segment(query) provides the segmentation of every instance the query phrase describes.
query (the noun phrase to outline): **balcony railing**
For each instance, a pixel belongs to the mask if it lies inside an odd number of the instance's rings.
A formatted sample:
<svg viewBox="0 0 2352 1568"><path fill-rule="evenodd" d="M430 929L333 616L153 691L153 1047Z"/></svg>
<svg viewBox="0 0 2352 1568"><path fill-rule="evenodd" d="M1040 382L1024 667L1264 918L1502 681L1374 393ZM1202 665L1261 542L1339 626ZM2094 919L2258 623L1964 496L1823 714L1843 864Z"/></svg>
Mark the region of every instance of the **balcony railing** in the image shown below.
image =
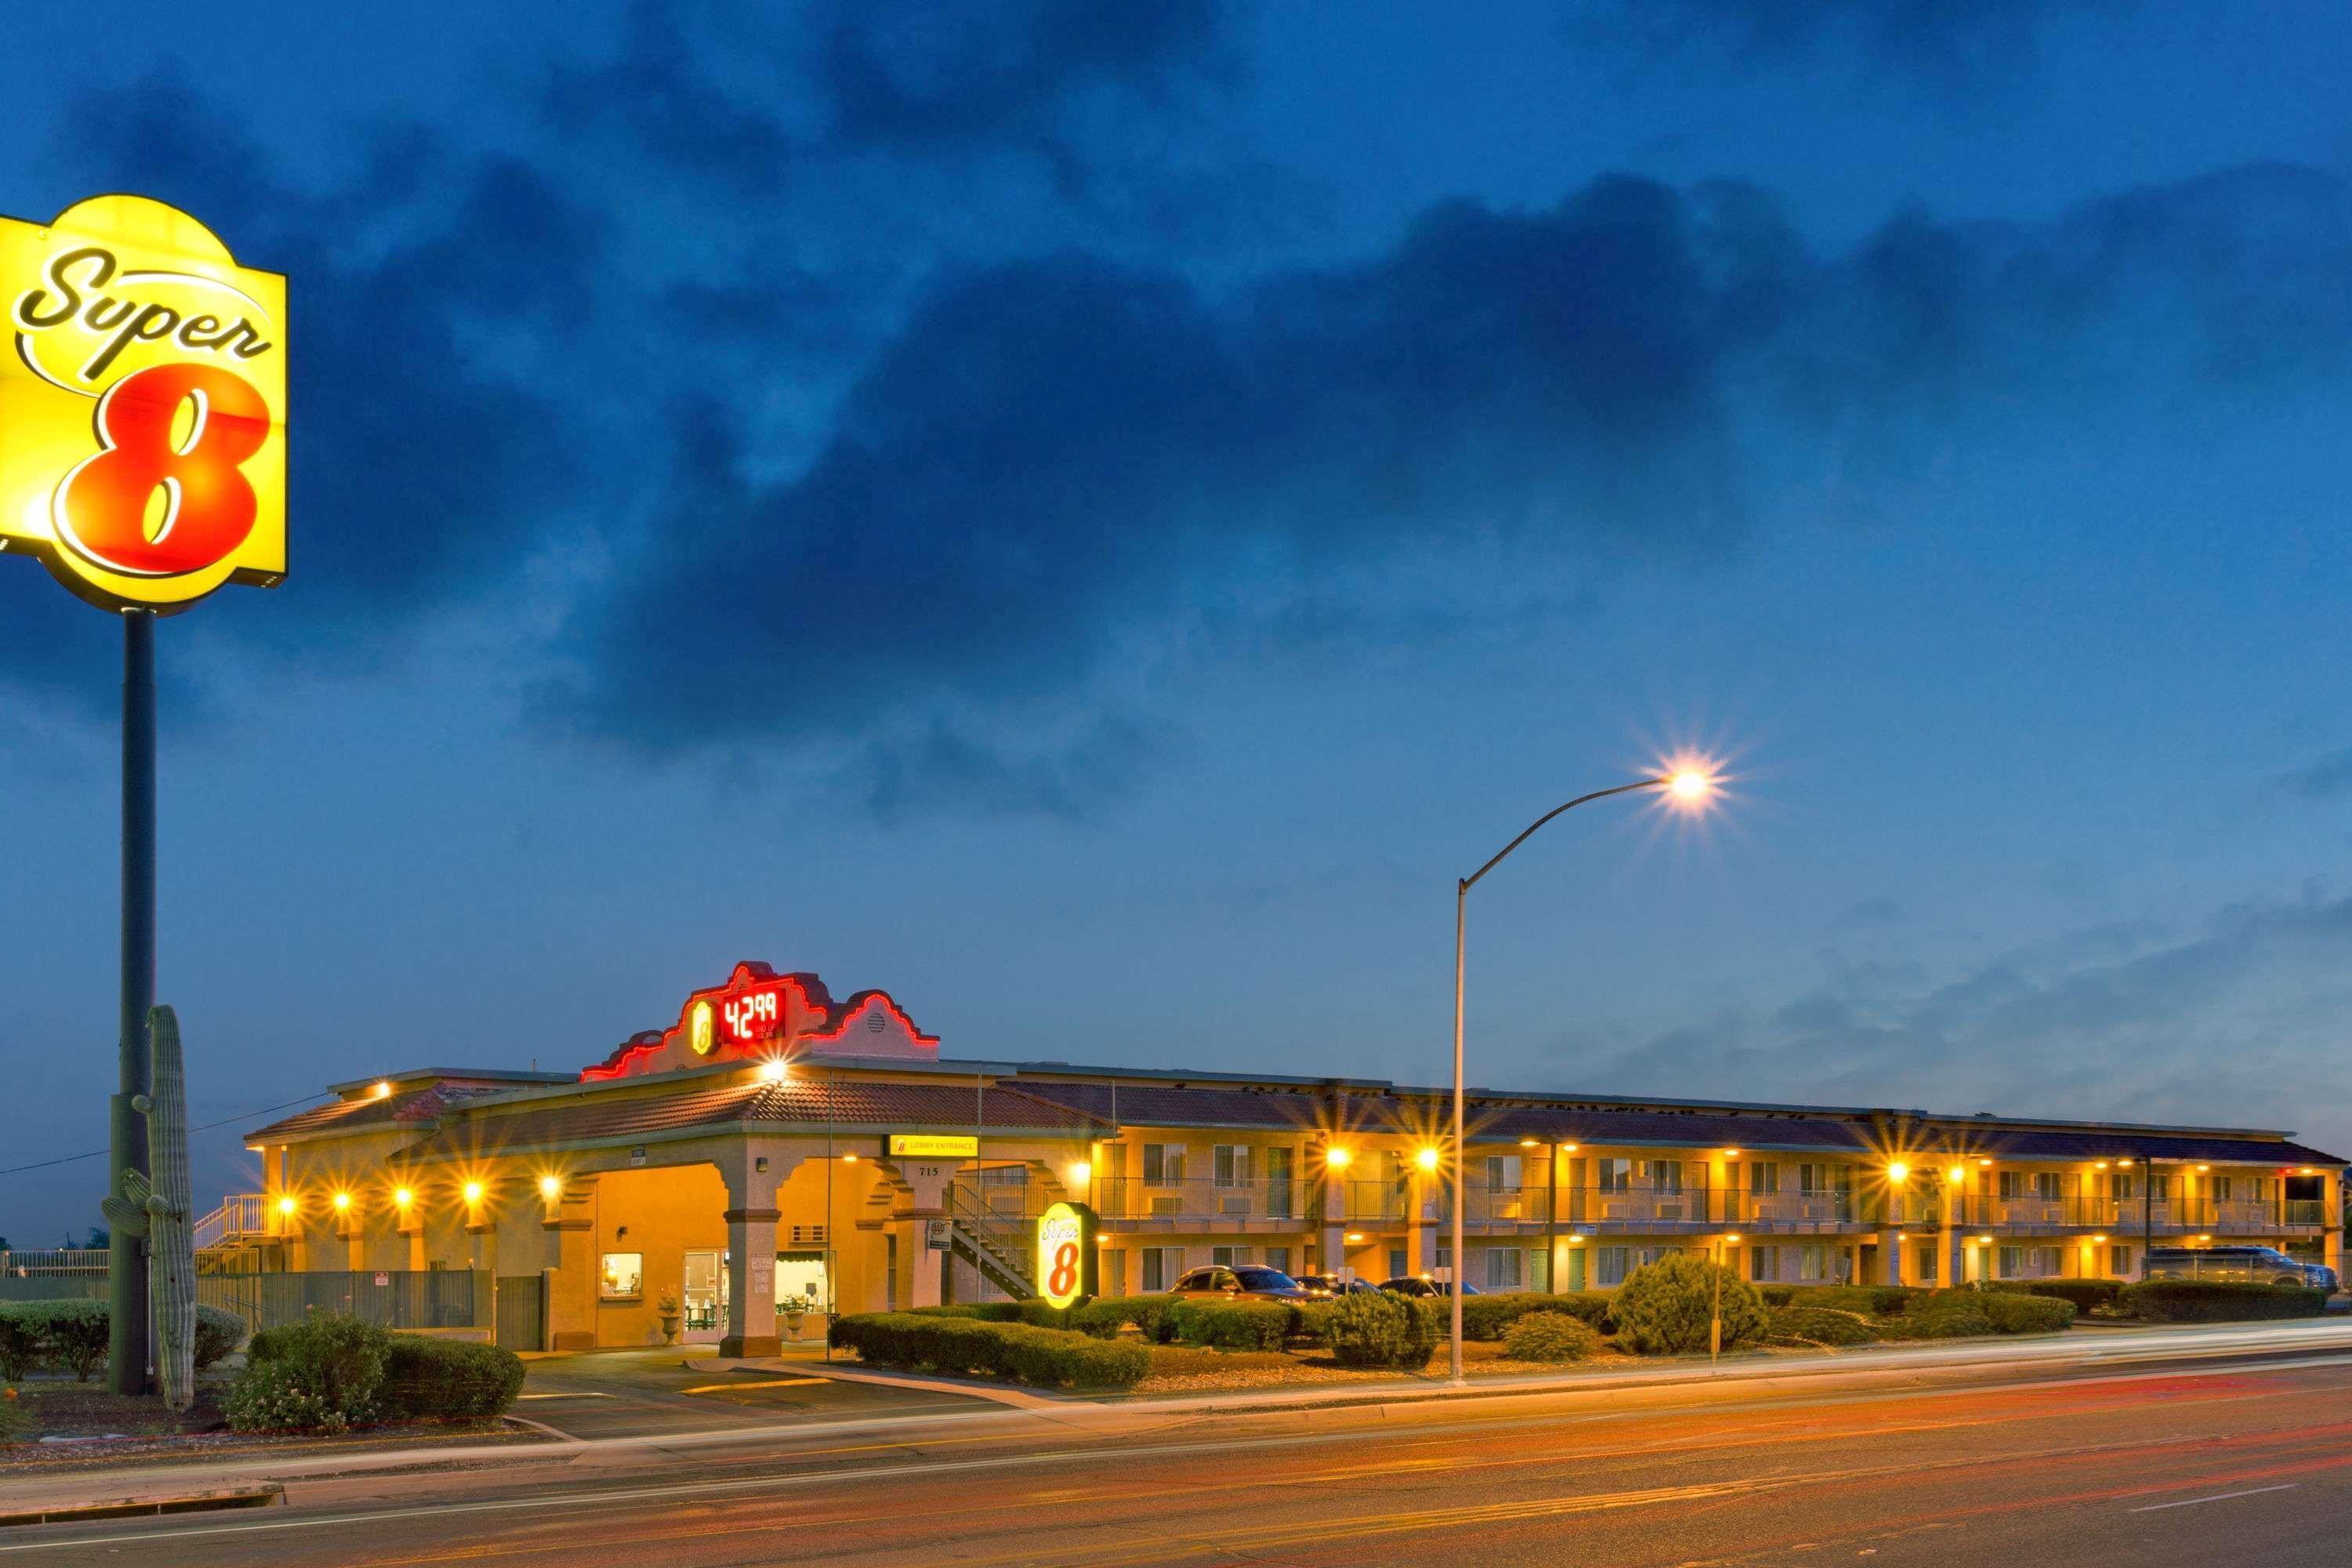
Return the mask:
<svg viewBox="0 0 2352 1568"><path fill-rule="evenodd" d="M1310 1204L1310 1185L1289 1177L1258 1177L1219 1182L1210 1177L1151 1183L1134 1177L1104 1177L1094 1182L1094 1205L1102 1220L1126 1222L1183 1221L1234 1225L1293 1222L1304 1226L1320 1223L1319 1205Z"/></svg>
<svg viewBox="0 0 2352 1568"><path fill-rule="evenodd" d="M2006 1197L1969 1194L1960 1210L1962 1226L2016 1230L2092 1230L2130 1234L2150 1229L2158 1234L2270 1234L2288 1230L2320 1230L2326 1222L2324 1201L2295 1199L2171 1199L2152 1201L2090 1196L2014 1195Z"/></svg>

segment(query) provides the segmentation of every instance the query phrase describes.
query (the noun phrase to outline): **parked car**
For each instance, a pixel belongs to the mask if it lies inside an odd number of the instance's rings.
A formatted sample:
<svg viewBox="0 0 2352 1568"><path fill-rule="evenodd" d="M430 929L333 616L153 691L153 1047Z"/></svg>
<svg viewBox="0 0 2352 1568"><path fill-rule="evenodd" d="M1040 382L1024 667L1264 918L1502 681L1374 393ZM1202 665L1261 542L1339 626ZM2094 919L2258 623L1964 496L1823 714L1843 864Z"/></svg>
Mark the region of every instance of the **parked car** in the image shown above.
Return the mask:
<svg viewBox="0 0 2352 1568"><path fill-rule="evenodd" d="M1405 1276L1388 1279L1378 1288L1382 1290L1409 1297L1426 1298L1450 1296L1452 1282L1414 1276ZM1463 1292L1465 1296L1482 1293L1478 1288L1465 1283Z"/></svg>
<svg viewBox="0 0 2352 1568"><path fill-rule="evenodd" d="M1178 1279L1168 1293L1180 1299L1236 1300L1301 1301L1312 1299L1309 1292L1285 1272L1263 1266L1237 1265L1207 1267L1191 1270Z"/></svg>
<svg viewBox="0 0 2352 1568"><path fill-rule="evenodd" d="M2153 1247L2147 1253L2146 1279L2188 1279L2267 1283L2279 1286L2315 1286L2333 1293L2339 1287L2336 1271L2322 1265L2306 1264L2272 1247L2248 1245L2200 1247Z"/></svg>
<svg viewBox="0 0 2352 1568"><path fill-rule="evenodd" d="M1333 1275L1302 1275L1297 1277L1297 1284L1311 1297L1324 1299L1356 1293L1378 1293L1380 1287L1370 1281L1358 1278L1342 1279Z"/></svg>

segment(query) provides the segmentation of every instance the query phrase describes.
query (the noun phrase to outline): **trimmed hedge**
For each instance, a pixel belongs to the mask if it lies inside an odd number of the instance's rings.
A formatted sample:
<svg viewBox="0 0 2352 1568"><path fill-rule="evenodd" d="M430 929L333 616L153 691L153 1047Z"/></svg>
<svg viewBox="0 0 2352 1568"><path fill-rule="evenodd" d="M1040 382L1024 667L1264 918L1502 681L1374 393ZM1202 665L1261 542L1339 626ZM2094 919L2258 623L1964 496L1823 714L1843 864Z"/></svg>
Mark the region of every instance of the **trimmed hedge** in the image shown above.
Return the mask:
<svg viewBox="0 0 2352 1568"><path fill-rule="evenodd" d="M1730 1271L1692 1252L1675 1252L1633 1271L1617 1291L1614 1309L1619 1345L1643 1354L1688 1352L1708 1349L1719 1296L1722 1348L1727 1349L1759 1338L1766 1328L1766 1310L1755 1288Z"/></svg>
<svg viewBox="0 0 2352 1568"><path fill-rule="evenodd" d="M1987 1294L2011 1293L2051 1298L2072 1302L2080 1313L2115 1305L2122 1287L2122 1281L2104 1279L2066 1279L2026 1281L1995 1281L1981 1287Z"/></svg>
<svg viewBox="0 0 2352 1568"><path fill-rule="evenodd" d="M1148 1374L1151 1359L1145 1345L1095 1338L1081 1332L935 1314L889 1312L837 1317L829 1330L833 1345L855 1350L863 1361L877 1365L1004 1378L1040 1387L1129 1388Z"/></svg>
<svg viewBox="0 0 2352 1568"><path fill-rule="evenodd" d="M1912 1301L1899 1325L1890 1325L1891 1330L1906 1337L1937 1339L1988 1336L1995 1331L1993 1321L1981 1303L1988 1297L1969 1289L1955 1289L1937 1291Z"/></svg>
<svg viewBox="0 0 2352 1568"><path fill-rule="evenodd" d="M1769 1344L1840 1347L1872 1342L1879 1337L1866 1318L1855 1312L1822 1307L1790 1305L1769 1309L1763 1340Z"/></svg>
<svg viewBox="0 0 2352 1568"><path fill-rule="evenodd" d="M81 1382L106 1361L110 1317L110 1304L102 1300L0 1302L0 1381L15 1382L45 1368L73 1371ZM236 1314L207 1306L197 1306L193 1363L199 1372L227 1356L244 1338L244 1321Z"/></svg>
<svg viewBox="0 0 2352 1568"><path fill-rule="evenodd" d="M1427 1364L1444 1332L1436 1301L1380 1292L1352 1293L1331 1301L1327 1318L1328 1341L1333 1355L1342 1365L1418 1370Z"/></svg>
<svg viewBox="0 0 2352 1568"><path fill-rule="evenodd" d="M381 1413L389 1419L488 1417L503 1414L518 1396L525 1378L525 1366L514 1352L482 1343L395 1333L390 1337L378 1401Z"/></svg>
<svg viewBox="0 0 2352 1568"><path fill-rule="evenodd" d="M1023 1303L1018 1301L950 1303L913 1308L908 1310L914 1315L998 1322L1017 1322L1023 1321Z"/></svg>
<svg viewBox="0 0 2352 1568"><path fill-rule="evenodd" d="M1996 1331L2005 1334L2055 1331L2070 1327L2078 1312L2074 1302L2050 1296L2012 1291L1987 1291L1979 1293L1979 1304Z"/></svg>
<svg viewBox="0 0 2352 1568"><path fill-rule="evenodd" d="M1102 1340L1114 1340L1130 1321L1125 1301L1118 1299L1097 1299L1070 1310L1064 1327Z"/></svg>
<svg viewBox="0 0 2352 1568"><path fill-rule="evenodd" d="M1282 1302L1233 1302L1180 1301L1174 1305L1171 1316L1177 1342L1229 1350L1280 1350L1299 1315L1294 1308Z"/></svg>
<svg viewBox="0 0 2352 1568"><path fill-rule="evenodd" d="M1778 1288L1778 1291L1766 1291L1767 1305L1825 1310L1882 1317L1897 1316L1906 1312L1914 1300L1932 1293L1921 1288L1898 1286L1818 1285ZM1776 1292L1784 1299L1773 1300Z"/></svg>
<svg viewBox="0 0 2352 1568"><path fill-rule="evenodd" d="M1502 1337L1506 1353L1512 1360L1551 1363L1570 1363L1587 1360L1598 1351L1601 1336L1588 1321L1569 1312L1549 1310L1525 1310L1513 1319Z"/></svg>
<svg viewBox="0 0 2352 1568"><path fill-rule="evenodd" d="M2326 1292L2315 1287L2283 1287L2256 1282L2175 1279L2152 1279L2127 1285L2118 1292L2117 1305L2137 1316L2152 1321L2197 1322L2284 1319L2320 1315L2325 1310Z"/></svg>

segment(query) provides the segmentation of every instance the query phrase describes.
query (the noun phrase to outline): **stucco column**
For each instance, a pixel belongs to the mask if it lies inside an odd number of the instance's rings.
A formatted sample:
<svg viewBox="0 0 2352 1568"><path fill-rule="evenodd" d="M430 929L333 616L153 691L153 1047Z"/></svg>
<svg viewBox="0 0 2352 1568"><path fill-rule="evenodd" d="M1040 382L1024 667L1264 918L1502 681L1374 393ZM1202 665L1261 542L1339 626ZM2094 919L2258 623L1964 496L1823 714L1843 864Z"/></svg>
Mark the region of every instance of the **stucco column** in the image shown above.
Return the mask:
<svg viewBox="0 0 2352 1568"><path fill-rule="evenodd" d="M1326 1158L1320 1181L1321 1191L1320 1205L1323 1225L1318 1236L1318 1269L1321 1272L1336 1276L1343 1273L1347 1267L1345 1237L1347 1227L1345 1170L1333 1170Z"/></svg>
<svg viewBox="0 0 2352 1568"><path fill-rule="evenodd" d="M719 1354L726 1357L771 1356L780 1353L782 1344L777 1333L774 1286L775 1233L780 1212L773 1208L730 1208L723 1215L729 1232L728 1330L719 1345Z"/></svg>
<svg viewBox="0 0 2352 1568"><path fill-rule="evenodd" d="M1965 1282L1967 1221L1967 1170L1963 1166L1960 1182L1947 1185L1946 1233L1948 1255L1944 1278L1939 1283L1945 1288L1958 1287Z"/></svg>
<svg viewBox="0 0 2352 1568"><path fill-rule="evenodd" d="M1888 1286L1900 1286L1905 1283L1902 1253L1903 1243L1897 1232L1890 1228L1882 1228L1879 1237L1882 1268L1882 1282Z"/></svg>
<svg viewBox="0 0 2352 1568"><path fill-rule="evenodd" d="M541 1197L543 1320L543 1348L558 1351L595 1349L599 1266L594 1231L595 1178L571 1177L552 1200Z"/></svg>
<svg viewBox="0 0 2352 1568"><path fill-rule="evenodd" d="M2323 1260L2327 1267L2335 1270L2341 1284L2344 1272L2344 1238L2341 1184L2342 1172L2329 1172L2322 1175L2322 1223L2326 1227L2323 1237Z"/></svg>
<svg viewBox="0 0 2352 1568"><path fill-rule="evenodd" d="M893 1220L898 1236L901 1268L912 1268L908 1293L901 1298L909 1307L933 1306L942 1301L940 1260L948 1251L928 1245L933 1221L945 1222L950 1216L950 1191L960 1162L953 1159L923 1160L910 1157L898 1161L896 1169L909 1192L894 1210Z"/></svg>

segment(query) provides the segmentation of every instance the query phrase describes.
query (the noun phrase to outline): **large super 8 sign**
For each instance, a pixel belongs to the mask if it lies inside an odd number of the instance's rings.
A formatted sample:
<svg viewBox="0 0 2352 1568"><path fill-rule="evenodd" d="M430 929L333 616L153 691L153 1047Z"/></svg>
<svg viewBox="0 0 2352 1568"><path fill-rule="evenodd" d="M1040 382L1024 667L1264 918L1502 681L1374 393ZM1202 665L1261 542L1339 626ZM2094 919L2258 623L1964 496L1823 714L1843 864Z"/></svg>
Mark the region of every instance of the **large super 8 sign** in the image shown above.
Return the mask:
<svg viewBox="0 0 2352 1568"><path fill-rule="evenodd" d="M286 489L287 331L284 277L238 266L227 247L194 217L150 198L110 194L78 203L47 226L0 217L0 296L11 340L0 370L0 549L39 556L65 585L100 608L174 613L232 581L274 587L287 573Z"/></svg>
<svg viewBox="0 0 2352 1568"><path fill-rule="evenodd" d="M1067 1309L1098 1293L1098 1261L1096 1244L1097 1216L1087 1205L1061 1202L1049 1206L1037 1221L1036 1281L1040 1296L1054 1307Z"/></svg>

